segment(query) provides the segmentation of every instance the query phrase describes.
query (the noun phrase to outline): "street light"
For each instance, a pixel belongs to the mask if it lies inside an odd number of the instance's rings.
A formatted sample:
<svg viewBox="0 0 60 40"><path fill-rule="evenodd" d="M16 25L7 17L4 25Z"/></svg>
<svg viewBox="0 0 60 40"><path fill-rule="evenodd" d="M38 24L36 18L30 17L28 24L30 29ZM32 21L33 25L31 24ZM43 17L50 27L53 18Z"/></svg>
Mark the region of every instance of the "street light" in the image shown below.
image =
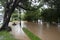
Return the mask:
<svg viewBox="0 0 60 40"><path fill-rule="evenodd" d="M21 25L21 12L19 7L18 15L18 19L20 22L20 27ZM20 15L20 19L19 17Z"/></svg>

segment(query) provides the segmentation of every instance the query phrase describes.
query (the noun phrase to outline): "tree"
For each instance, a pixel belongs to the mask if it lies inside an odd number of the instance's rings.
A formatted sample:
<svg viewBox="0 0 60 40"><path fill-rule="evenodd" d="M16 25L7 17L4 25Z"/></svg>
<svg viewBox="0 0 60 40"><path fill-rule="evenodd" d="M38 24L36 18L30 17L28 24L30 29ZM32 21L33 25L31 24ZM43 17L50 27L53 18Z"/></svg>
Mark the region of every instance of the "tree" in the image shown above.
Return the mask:
<svg viewBox="0 0 60 40"><path fill-rule="evenodd" d="M45 9L41 12L41 16L43 21L52 23L53 22L58 22L58 16L55 9L47 8L49 9Z"/></svg>
<svg viewBox="0 0 60 40"><path fill-rule="evenodd" d="M33 0L35 1L31 0L0 0L2 4L5 4L3 5L5 9L4 20L1 30L5 30L3 29L8 30L9 30L8 25L8 24L10 20L10 18L15 9L16 8L21 10L21 9L33 11L39 9L42 5L41 0ZM38 3L38 4L37 5L37 3Z"/></svg>
<svg viewBox="0 0 60 40"><path fill-rule="evenodd" d="M48 21L50 20L51 21L58 22L59 19L60 21L60 0L56 1L58 0L44 0L44 4L47 5L48 5L49 8L42 11L44 12L42 14L44 15L44 19Z"/></svg>
<svg viewBox="0 0 60 40"><path fill-rule="evenodd" d="M39 9L35 11L30 12L32 11L27 11L25 14L25 18L24 16L25 20L30 21L35 21L35 22L39 19L41 14L40 15L40 10Z"/></svg>

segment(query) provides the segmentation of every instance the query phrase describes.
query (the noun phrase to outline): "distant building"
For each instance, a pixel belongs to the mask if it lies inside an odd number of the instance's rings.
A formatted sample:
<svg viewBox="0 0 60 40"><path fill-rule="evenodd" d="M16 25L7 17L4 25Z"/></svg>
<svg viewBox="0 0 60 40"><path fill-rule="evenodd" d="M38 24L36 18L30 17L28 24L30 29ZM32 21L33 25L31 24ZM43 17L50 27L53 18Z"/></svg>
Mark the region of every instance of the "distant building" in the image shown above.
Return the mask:
<svg viewBox="0 0 60 40"><path fill-rule="evenodd" d="M1 5L0 3L0 29L3 23L3 19L4 13L3 15L4 11L3 13L4 10L4 7L2 6Z"/></svg>

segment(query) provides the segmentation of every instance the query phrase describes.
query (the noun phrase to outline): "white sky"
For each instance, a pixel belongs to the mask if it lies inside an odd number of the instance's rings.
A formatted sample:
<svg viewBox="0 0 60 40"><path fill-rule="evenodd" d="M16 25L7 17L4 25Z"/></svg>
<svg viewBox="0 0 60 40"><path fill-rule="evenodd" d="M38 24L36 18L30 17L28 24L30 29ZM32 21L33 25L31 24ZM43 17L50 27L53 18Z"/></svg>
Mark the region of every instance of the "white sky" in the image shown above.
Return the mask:
<svg viewBox="0 0 60 40"><path fill-rule="evenodd" d="M47 5L43 5L43 7L41 7L47 9L49 7Z"/></svg>
<svg viewBox="0 0 60 40"><path fill-rule="evenodd" d="M46 5L43 6L46 8L48 8L48 6Z"/></svg>

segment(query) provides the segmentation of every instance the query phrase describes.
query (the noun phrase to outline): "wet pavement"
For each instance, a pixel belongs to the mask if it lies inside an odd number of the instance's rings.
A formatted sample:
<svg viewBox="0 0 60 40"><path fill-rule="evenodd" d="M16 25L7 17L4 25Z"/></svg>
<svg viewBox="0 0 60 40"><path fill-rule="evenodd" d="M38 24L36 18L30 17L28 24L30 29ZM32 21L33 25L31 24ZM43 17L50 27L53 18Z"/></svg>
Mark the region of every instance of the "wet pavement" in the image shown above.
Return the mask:
<svg viewBox="0 0 60 40"><path fill-rule="evenodd" d="M60 40L60 25L53 25L55 24L49 25L48 23L44 23L40 22L38 23L26 22L25 24L27 29L28 29L32 32L43 40Z"/></svg>
<svg viewBox="0 0 60 40"><path fill-rule="evenodd" d="M13 26L11 22L10 25L12 29L12 31L10 33L18 40L30 40L24 32L23 31L21 26L20 28L20 25L17 21L17 25Z"/></svg>
<svg viewBox="0 0 60 40"><path fill-rule="evenodd" d="M60 25L49 25L49 23L45 23L41 22L36 23L24 21L20 22L22 23L20 28L19 24L15 26L12 26L12 33L15 37L15 38L23 40L30 40L27 36L23 31L22 28L25 27L31 31L32 32L43 40L60 40Z"/></svg>

